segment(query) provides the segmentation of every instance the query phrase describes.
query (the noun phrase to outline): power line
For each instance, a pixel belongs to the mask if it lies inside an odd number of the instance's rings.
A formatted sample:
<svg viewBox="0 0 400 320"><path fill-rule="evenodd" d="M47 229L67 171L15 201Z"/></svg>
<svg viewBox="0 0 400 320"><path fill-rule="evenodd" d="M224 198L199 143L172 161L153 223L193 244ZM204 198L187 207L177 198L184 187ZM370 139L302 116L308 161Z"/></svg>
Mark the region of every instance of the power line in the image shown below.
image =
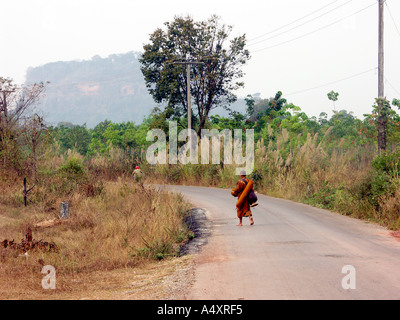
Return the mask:
<svg viewBox="0 0 400 320"><path fill-rule="evenodd" d="M295 38L279 43L278 44L267 47L253 51L251 52L254 53L269 49L286 44L292 42L310 35L327 28L353 16L371 7L376 5L376 3L374 3L350 15L340 19L334 22L324 26L312 31Z"/></svg>
<svg viewBox="0 0 400 320"><path fill-rule="evenodd" d="M386 6L388 10L389 14L396 29L399 36L400 36L400 31L391 12L388 5L387 1L385 1Z"/></svg>
<svg viewBox="0 0 400 320"><path fill-rule="evenodd" d="M389 84L396 93L400 96L400 92L395 88L389 80L385 77L385 81Z"/></svg>
<svg viewBox="0 0 400 320"><path fill-rule="evenodd" d="M330 13L335 10L336 10L353 1L354 0L350 0L338 6L320 15L301 24L282 32L261 40L254 43L248 44L248 46L252 46L258 44L276 37L291 31L297 28L307 24L313 21Z"/></svg>
<svg viewBox="0 0 400 320"><path fill-rule="evenodd" d="M248 42L250 42L263 37L269 34L273 33L277 31L293 24L299 21L312 15L317 12L322 10L336 2L340 0L336 0L324 6L304 16L289 23L276 29L270 31L261 35L248 40Z"/></svg>
<svg viewBox="0 0 400 320"><path fill-rule="evenodd" d="M357 77L364 74L368 73L377 69L377 67L370 69L353 75L343 78L342 79L327 83L310 88L295 92L289 93L290 94L285 94L286 96L298 94L313 90L324 87L330 85L334 84Z"/></svg>

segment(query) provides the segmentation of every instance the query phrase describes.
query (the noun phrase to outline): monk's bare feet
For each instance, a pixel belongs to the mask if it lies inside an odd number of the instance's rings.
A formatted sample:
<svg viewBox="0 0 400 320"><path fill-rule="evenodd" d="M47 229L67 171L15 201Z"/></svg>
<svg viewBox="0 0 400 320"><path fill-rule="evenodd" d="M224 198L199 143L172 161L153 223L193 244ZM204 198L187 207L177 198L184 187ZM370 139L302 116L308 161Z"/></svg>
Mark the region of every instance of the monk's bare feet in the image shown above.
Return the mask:
<svg viewBox="0 0 400 320"><path fill-rule="evenodd" d="M237 224L237 226L242 226L242 223L238 223L240 224Z"/></svg>
<svg viewBox="0 0 400 320"><path fill-rule="evenodd" d="M250 225L254 225L254 221L252 217L250 217Z"/></svg>

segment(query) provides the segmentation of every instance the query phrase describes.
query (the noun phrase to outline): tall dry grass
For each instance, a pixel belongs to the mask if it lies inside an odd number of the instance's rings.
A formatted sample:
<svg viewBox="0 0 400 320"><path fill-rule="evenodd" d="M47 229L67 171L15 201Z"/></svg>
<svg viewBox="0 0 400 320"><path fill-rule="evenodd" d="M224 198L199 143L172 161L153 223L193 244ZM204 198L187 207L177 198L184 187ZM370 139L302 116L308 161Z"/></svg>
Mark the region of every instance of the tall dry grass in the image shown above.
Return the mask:
<svg viewBox="0 0 400 320"><path fill-rule="evenodd" d="M400 212L396 203L399 197L400 183L395 179L386 175L382 176L371 165L373 159L378 157L377 145L349 146L344 139L332 145L329 138L332 129L328 129L322 136L309 134L304 137L300 134L296 137L291 136L285 128L273 139L269 139L266 143L262 138L257 141L255 148L255 166L251 177L255 182L256 191L270 195L305 203L362 219L373 221L394 229L400 228ZM235 173L236 165L217 165L213 164L183 165L178 163L177 165L167 165L147 166L146 171L151 181L159 183L182 184L210 186L230 188L235 186L238 179ZM266 128L267 136L272 137L272 130Z"/></svg>
<svg viewBox="0 0 400 320"><path fill-rule="evenodd" d="M33 239L56 243L57 251L51 252L40 250L29 251L27 256L20 256L21 252L0 246L0 288L15 287L23 288L40 286L40 270L43 265L51 265L56 268L61 290L70 290L71 283L63 282L66 276L70 280L77 276L100 271L139 266L143 266L152 261L176 256L181 245L187 241L192 235L184 223L186 212L190 207L181 196L133 182L128 169L122 169L117 159L94 159L89 162L78 154L71 152L64 157L49 155L42 159L38 172L38 182L28 195L28 206L23 206L22 185L23 177L11 174L2 174L0 178L0 241L6 239L21 242L27 226L32 227ZM61 202L69 202L69 220L59 220Z"/></svg>
<svg viewBox="0 0 400 320"><path fill-rule="evenodd" d="M87 271L129 266L138 263L143 258L151 257L160 259L174 254L179 249L179 245L186 240L188 231L183 222L185 214L189 207L180 196L167 193L154 188L145 187L141 184L135 184L131 181L122 179L112 182L106 182L100 195L89 197L79 191L74 193L68 198L70 218L49 228L35 227L38 223L54 219L60 212L56 209L46 213L41 205L32 204L26 207L9 206L2 204L1 211L2 223L0 227L0 239L21 239L24 234L25 226L32 226L34 230L34 237L56 243L59 249L57 253L46 253L42 258L46 264L54 265L60 270L71 272ZM60 208L61 198L54 203L54 207Z"/></svg>

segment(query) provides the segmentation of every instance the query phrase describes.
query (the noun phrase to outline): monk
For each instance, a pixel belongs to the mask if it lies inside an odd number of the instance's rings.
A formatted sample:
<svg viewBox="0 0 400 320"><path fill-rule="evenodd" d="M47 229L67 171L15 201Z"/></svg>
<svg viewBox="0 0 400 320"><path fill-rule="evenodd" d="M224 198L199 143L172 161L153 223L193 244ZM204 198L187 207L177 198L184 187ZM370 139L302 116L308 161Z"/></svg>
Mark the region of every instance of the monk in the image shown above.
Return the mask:
<svg viewBox="0 0 400 320"><path fill-rule="evenodd" d="M254 220L253 220L249 202L248 201L248 196L246 196L246 197L242 203L236 206L237 214L237 215L239 219L239 224L236 226L243 226L242 221L243 217L249 217L250 221L250 225L254 225ZM247 185L251 180L250 180L246 178L246 174L243 170L240 174L240 178L237 182L236 188L231 190L231 194L239 199L245 189Z"/></svg>

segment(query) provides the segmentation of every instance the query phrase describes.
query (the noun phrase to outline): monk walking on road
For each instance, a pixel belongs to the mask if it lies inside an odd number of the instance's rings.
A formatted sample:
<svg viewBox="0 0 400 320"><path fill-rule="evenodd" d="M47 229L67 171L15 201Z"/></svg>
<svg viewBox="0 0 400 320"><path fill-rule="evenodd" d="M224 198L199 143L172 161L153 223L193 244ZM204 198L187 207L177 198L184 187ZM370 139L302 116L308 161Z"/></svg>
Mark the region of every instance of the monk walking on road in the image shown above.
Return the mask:
<svg viewBox="0 0 400 320"><path fill-rule="evenodd" d="M250 225L254 225L254 220L253 220L248 197L249 193L252 189L253 185L253 181L246 178L246 172L241 171L240 178L237 182L237 187L230 192L235 197L239 197L236 205L237 215L239 219L239 224L236 226L242 226L242 217L249 217L250 221Z"/></svg>

